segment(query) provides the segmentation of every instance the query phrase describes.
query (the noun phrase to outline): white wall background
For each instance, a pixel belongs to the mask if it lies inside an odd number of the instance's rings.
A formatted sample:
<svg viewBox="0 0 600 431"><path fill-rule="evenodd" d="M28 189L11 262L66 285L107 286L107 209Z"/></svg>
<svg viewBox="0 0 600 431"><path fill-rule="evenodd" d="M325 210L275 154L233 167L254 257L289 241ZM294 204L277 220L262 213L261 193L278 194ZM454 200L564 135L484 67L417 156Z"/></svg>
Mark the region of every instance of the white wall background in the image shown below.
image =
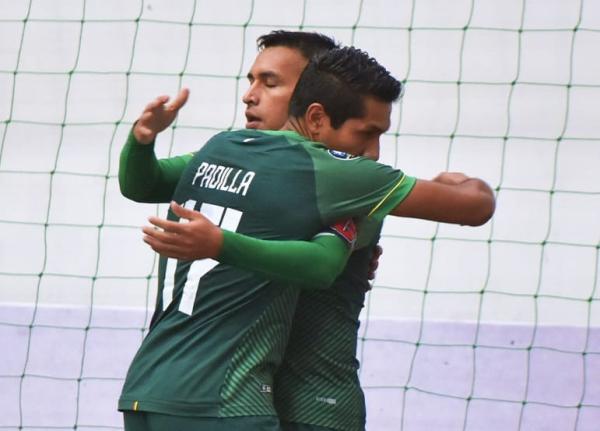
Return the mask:
<svg viewBox="0 0 600 431"><path fill-rule="evenodd" d="M139 228L150 214L164 214L164 207L131 203L120 196L117 183L118 154L131 125L145 104L157 94L175 94L180 85L191 87L191 98L177 120L177 127L162 134L156 149L161 156L195 150L217 130L243 126L243 105L240 101L259 35L278 28L315 30L365 49L407 84L405 98L394 110L392 126L383 143L381 160L420 177L431 177L443 170L463 171L487 180L497 191L497 212L493 220L481 228L465 228L408 220L389 220L385 226L381 265L363 317L359 358L363 364L361 377L369 403L369 430L596 430L600 421L600 290L598 281L600 232L600 56L600 1L594 0L354 1L81 1L4 1L0 1L0 226L0 338L6 349L0 358L0 428L15 429L119 428L120 419L114 408L124 373L147 323L146 308L154 303L155 256L143 245Z"/></svg>

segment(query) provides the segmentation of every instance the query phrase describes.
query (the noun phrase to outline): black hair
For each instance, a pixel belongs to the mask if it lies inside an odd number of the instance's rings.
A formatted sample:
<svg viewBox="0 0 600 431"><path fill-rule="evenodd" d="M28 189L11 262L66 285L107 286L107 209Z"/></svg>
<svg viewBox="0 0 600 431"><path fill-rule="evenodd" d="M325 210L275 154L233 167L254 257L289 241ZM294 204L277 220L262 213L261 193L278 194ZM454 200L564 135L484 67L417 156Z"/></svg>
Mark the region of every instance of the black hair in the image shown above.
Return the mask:
<svg viewBox="0 0 600 431"><path fill-rule="evenodd" d="M257 48L261 50L272 47L285 47L298 50L306 59L311 59L317 55L340 46L331 38L320 33L296 31L276 30L261 36L257 40Z"/></svg>
<svg viewBox="0 0 600 431"><path fill-rule="evenodd" d="M365 113L364 98L369 96L381 101L391 103L399 99L402 89L402 84L397 80L382 66L365 52L353 47L344 47L329 50L312 59L301 75L291 98L289 110L290 116L298 118L304 115L311 103L320 103L330 118L332 127L338 129L348 118L361 118Z"/></svg>

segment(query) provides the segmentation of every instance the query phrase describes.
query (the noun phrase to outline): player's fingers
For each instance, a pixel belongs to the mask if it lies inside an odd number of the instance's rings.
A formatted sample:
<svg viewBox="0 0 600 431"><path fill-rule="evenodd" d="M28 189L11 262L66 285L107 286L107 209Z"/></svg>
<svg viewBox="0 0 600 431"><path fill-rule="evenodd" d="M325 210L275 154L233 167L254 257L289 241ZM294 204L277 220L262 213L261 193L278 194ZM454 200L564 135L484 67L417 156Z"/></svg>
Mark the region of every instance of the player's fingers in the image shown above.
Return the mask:
<svg viewBox="0 0 600 431"><path fill-rule="evenodd" d="M159 218L159 217L152 216L147 219L151 224L164 230L164 231L171 232L179 234L183 233L184 229L183 228L183 224L176 222Z"/></svg>
<svg viewBox="0 0 600 431"><path fill-rule="evenodd" d="M174 201L171 201L171 210L177 217L186 219L187 220L192 220L194 217L194 213L195 211L188 209Z"/></svg>
<svg viewBox="0 0 600 431"><path fill-rule="evenodd" d="M369 280L373 280L375 278L376 274L376 270L378 269L379 263L379 259L383 252L383 251L382 247L378 244L373 248L373 252L372 257L369 263L368 278Z"/></svg>
<svg viewBox="0 0 600 431"><path fill-rule="evenodd" d="M370 263L369 270L369 275L370 279L373 279L378 268L379 264L379 262L377 261L373 261Z"/></svg>
<svg viewBox="0 0 600 431"><path fill-rule="evenodd" d="M373 249L372 255L371 259L369 263L369 270L374 272L377 268L379 264L379 259L383 252L383 248L378 245L376 245Z"/></svg>
<svg viewBox="0 0 600 431"><path fill-rule="evenodd" d="M167 95L161 95L152 101L145 107L145 111L151 111L167 103L170 97Z"/></svg>
<svg viewBox="0 0 600 431"><path fill-rule="evenodd" d="M374 251L373 254L374 258L377 259L383 254L383 248L378 244L374 247Z"/></svg>
<svg viewBox="0 0 600 431"><path fill-rule="evenodd" d="M158 241L154 238L150 236L145 235L143 238L144 242L150 246L153 250L163 256L180 259L185 259L185 255L180 248L175 245L168 244Z"/></svg>
<svg viewBox="0 0 600 431"><path fill-rule="evenodd" d="M150 240L154 245L158 246L171 247L180 249L184 249L189 246L187 239L181 235L176 234L168 232L147 226L146 226L142 228L144 235L144 239Z"/></svg>
<svg viewBox="0 0 600 431"><path fill-rule="evenodd" d="M200 212L193 210L188 209L174 201L171 201L170 207L174 214L182 218L189 220L199 219L204 218Z"/></svg>
<svg viewBox="0 0 600 431"><path fill-rule="evenodd" d="M140 116L135 126L137 128L144 128L148 130L150 130L153 120L154 122L155 114L156 116L155 111L149 110L145 110Z"/></svg>
<svg viewBox="0 0 600 431"><path fill-rule="evenodd" d="M186 239L181 235L157 229L149 226L146 226L141 229L145 235L163 243L168 244L178 244L187 243Z"/></svg>
<svg viewBox="0 0 600 431"><path fill-rule="evenodd" d="M166 108L173 111L177 111L183 106L184 106L188 99L189 95L190 92L188 88L182 88L176 97L170 104L166 106Z"/></svg>

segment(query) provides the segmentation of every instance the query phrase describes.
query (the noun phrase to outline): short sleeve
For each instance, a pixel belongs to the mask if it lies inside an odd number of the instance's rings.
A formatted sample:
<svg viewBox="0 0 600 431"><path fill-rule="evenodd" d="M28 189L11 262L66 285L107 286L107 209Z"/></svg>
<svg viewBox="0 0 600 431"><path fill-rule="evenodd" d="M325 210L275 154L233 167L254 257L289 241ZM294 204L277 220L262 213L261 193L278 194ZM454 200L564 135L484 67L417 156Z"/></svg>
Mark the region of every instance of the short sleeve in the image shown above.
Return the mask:
<svg viewBox="0 0 600 431"><path fill-rule="evenodd" d="M310 151L313 159L315 174L315 183L318 206L325 224L330 224L338 220L350 217L367 217L381 220L408 196L414 186L416 179L407 175L400 170L362 157L342 157L339 152L331 151L313 146Z"/></svg>

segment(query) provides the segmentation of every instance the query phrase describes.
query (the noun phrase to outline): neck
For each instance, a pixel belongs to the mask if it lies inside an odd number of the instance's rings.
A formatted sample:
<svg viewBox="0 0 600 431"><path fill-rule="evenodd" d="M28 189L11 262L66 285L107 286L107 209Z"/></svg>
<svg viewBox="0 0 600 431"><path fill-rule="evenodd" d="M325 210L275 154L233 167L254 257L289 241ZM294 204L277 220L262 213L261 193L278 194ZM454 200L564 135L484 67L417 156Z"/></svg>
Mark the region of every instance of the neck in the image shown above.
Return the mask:
<svg viewBox="0 0 600 431"><path fill-rule="evenodd" d="M290 116L284 125L280 130L289 130L294 131L299 134L309 139L313 140L313 137L306 126L305 122L302 119L291 117Z"/></svg>

